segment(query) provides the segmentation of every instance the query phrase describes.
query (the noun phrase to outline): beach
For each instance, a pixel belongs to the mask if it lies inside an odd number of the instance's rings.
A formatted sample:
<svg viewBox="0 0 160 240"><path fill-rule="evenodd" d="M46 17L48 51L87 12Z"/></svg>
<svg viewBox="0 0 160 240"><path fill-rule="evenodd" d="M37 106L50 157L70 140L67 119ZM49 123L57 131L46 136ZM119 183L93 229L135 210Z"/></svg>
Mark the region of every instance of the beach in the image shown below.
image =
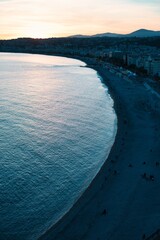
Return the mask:
<svg viewBox="0 0 160 240"><path fill-rule="evenodd" d="M107 85L110 93L114 101L114 106L118 119L118 129L115 142L105 163L97 175L88 188L67 214L55 225L40 237L40 239L67 240L135 240L146 239L160 228L160 194L159 194L160 180L160 98L142 83L135 78L131 79L123 79L111 73L103 65L89 59L80 59L88 64L88 67L95 69L102 78L103 83Z"/></svg>

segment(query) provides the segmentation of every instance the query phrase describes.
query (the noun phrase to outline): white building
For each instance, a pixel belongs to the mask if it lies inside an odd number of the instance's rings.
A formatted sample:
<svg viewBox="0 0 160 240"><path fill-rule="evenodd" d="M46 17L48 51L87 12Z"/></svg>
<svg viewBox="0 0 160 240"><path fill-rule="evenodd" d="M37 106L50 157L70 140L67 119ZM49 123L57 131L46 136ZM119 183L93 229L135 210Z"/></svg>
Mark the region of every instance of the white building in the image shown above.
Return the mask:
<svg viewBox="0 0 160 240"><path fill-rule="evenodd" d="M158 75L160 78L160 58L155 58L157 59L153 59L151 63L151 73L154 77L154 75Z"/></svg>

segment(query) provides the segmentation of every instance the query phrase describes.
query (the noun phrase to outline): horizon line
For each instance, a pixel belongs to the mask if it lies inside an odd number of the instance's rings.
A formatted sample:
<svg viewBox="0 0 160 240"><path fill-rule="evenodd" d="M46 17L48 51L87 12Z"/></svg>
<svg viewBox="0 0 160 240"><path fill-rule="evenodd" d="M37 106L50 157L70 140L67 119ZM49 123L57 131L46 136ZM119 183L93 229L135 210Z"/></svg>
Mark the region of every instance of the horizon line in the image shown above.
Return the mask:
<svg viewBox="0 0 160 240"><path fill-rule="evenodd" d="M144 28L140 28L138 29L131 31L133 32L124 33L108 32L109 31L104 32L96 33L90 35L86 34L80 34L82 33L75 34L64 36L59 36L43 37L39 37L35 38L37 37L24 36L20 36L13 38L15 37L11 38L13 37L9 38L1 38L0 36L0 41L3 40L9 40L24 39L32 39L36 40L37 39L42 40L54 38L70 38L76 36L92 37L92 36L104 34L113 34L122 35L122 37L126 35L128 35L137 31L144 30L156 32L160 32L160 30L155 30Z"/></svg>

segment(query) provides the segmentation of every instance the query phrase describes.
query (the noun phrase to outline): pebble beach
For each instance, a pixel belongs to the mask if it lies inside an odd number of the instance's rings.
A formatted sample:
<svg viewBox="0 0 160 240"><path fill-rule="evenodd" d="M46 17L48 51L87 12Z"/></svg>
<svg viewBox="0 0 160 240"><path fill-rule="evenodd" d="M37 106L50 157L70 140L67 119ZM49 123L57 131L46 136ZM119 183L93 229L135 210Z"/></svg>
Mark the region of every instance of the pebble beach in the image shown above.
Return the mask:
<svg viewBox="0 0 160 240"><path fill-rule="evenodd" d="M114 106L118 119L118 130L114 144L105 163L86 191L75 204L69 212L55 225L40 237L40 239L67 240L133 240L137 240L146 239L160 228L160 194L159 194L160 180L160 100L158 91L156 94L136 79L124 79L110 72L105 66L87 59L79 59L87 63L88 67L94 68L102 79L103 83L106 84L114 101Z"/></svg>

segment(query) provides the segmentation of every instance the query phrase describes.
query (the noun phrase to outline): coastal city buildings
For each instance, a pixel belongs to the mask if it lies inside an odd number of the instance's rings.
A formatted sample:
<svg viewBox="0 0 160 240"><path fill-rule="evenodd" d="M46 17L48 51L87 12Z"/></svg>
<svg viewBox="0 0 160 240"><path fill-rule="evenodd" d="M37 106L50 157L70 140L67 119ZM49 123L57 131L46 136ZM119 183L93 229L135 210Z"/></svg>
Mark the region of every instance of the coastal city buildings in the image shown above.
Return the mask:
<svg viewBox="0 0 160 240"><path fill-rule="evenodd" d="M97 61L102 64L110 63L114 66L110 67L111 72L116 66L119 67L125 68L126 71L132 71L128 73L130 74L132 72L145 77L148 76L155 79L160 79L160 43L159 38L123 38L103 37L97 38L61 38L39 39L22 38L10 40L0 40L0 52L12 52L39 53L43 54L56 55L65 55L71 57L79 58L83 57L92 59L92 61ZM119 72L120 76L122 73L122 68Z"/></svg>
<svg viewBox="0 0 160 240"><path fill-rule="evenodd" d="M156 76L160 77L160 55L158 52L157 54L153 53L147 53L147 51L142 53L129 52L121 51L113 51L108 53L108 55L110 59L114 59L119 60L124 64L128 66L133 66L137 68L138 69L142 69L148 75L152 76Z"/></svg>

